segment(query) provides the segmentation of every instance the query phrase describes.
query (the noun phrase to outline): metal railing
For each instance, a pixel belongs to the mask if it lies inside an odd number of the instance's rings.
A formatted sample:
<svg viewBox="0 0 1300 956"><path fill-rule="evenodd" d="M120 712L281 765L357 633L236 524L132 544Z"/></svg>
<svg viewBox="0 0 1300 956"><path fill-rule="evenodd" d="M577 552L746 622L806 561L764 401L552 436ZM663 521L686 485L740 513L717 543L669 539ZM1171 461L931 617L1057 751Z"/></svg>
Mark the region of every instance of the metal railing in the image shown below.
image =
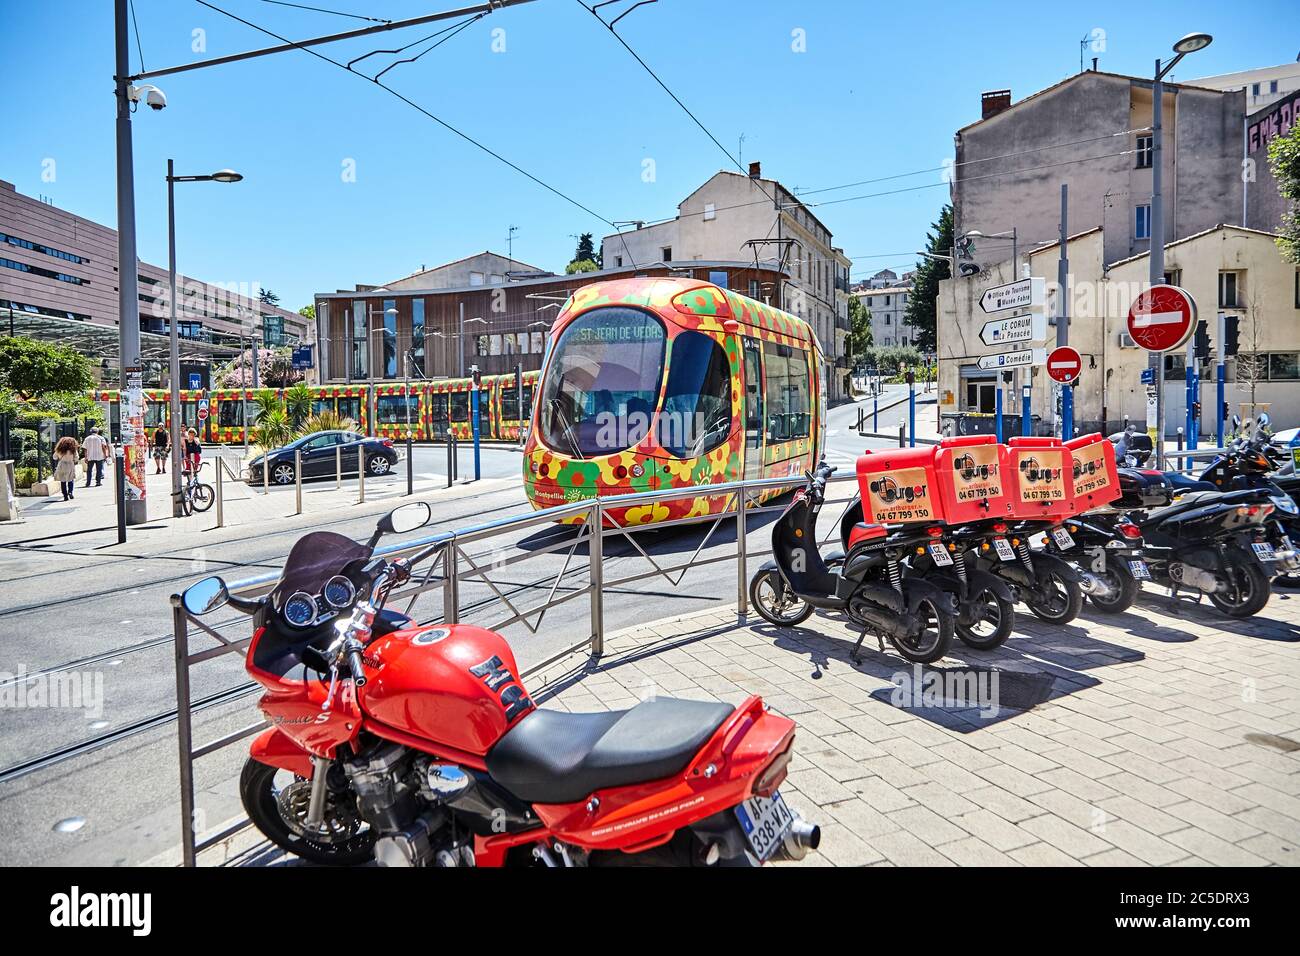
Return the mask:
<svg viewBox="0 0 1300 956"><path fill-rule="evenodd" d="M589 608L589 634L524 671L525 678L584 648L594 657L605 654L606 598L631 585L660 575L676 588L690 571L734 560L738 619L742 623L748 613L748 560L772 553L769 547L752 550L747 542L752 516L784 510L785 505L764 503L806 480L800 475L596 498L478 524L377 550L376 554L391 560L433 547L422 570L413 566L411 578L389 596L389 604L422 623L460 623L466 615L484 617L483 626L499 631L516 625L537 634L549 610L586 597ZM173 622L182 821L182 857L185 866L195 865L198 854L220 844L252 824L247 818L208 836L199 836L195 812L194 761L242 741L270 725L261 719L195 747L191 688L191 668L231 654L245 654L251 640L249 620L242 614L214 626L186 612L179 593L171 596ZM628 525L618 519L628 508L708 497L720 505L716 513L647 524ZM686 560L672 564L639 543L637 536L692 525L704 529L700 541ZM571 535L524 549L489 545L503 537L565 522L580 522ZM506 581L499 573L551 555L563 560L558 572L525 584ZM279 577L278 571L228 584L231 595L253 598L271 591ZM642 565L619 576L607 577L608 545L617 540L631 545L624 556ZM704 554L719 525L736 522L735 550L719 554ZM423 618L416 612L420 597L438 591L442 601L434 614ZM260 686L250 682L224 691L223 703L253 694ZM190 648L191 625L214 642L196 651ZM839 520L823 523L822 543L838 537ZM852 470L831 477L832 484L855 480ZM466 590L476 585L487 593L467 602ZM585 565L586 581L575 581ZM541 599L529 603L528 596L541 593Z"/></svg>

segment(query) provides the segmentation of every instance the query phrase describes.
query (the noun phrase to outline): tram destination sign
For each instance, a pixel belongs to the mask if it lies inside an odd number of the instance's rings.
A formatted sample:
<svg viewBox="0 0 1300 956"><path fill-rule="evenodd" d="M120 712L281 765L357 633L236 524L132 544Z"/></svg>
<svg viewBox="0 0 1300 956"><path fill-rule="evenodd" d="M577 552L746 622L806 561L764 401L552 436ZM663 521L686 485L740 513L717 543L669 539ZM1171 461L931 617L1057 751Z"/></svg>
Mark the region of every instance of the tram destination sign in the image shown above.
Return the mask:
<svg viewBox="0 0 1300 956"><path fill-rule="evenodd" d="M986 346L990 346L1028 342L1043 342L1046 338L1046 315L1040 311L1012 317L986 320L980 332L980 339Z"/></svg>
<svg viewBox="0 0 1300 956"><path fill-rule="evenodd" d="M1016 308L1025 308L1042 309L1046 300L1045 279L1041 277L1032 277L987 289L980 298L980 307L986 314Z"/></svg>

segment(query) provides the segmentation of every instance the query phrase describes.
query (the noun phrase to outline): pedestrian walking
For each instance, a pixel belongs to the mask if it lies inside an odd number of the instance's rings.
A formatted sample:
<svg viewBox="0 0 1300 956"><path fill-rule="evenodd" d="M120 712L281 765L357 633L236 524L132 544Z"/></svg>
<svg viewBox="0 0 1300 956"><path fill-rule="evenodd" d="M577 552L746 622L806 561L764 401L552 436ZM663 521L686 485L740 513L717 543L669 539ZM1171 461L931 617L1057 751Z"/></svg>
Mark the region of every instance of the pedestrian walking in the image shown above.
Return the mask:
<svg viewBox="0 0 1300 956"><path fill-rule="evenodd" d="M182 449L185 460L185 470L197 474L201 462L203 447L194 428L188 428Z"/></svg>
<svg viewBox="0 0 1300 956"><path fill-rule="evenodd" d="M161 425L155 430L153 437L153 456L156 468L155 474L165 474L167 462L170 452L170 436L167 428Z"/></svg>
<svg viewBox="0 0 1300 956"><path fill-rule="evenodd" d="M99 426L94 426L86 437L83 444L86 464L86 487L90 487L93 476L96 486L102 485L105 464L111 452L110 443L101 435Z"/></svg>
<svg viewBox="0 0 1300 956"><path fill-rule="evenodd" d="M59 482L64 501L73 500L76 481L76 468L78 460L79 445L76 439L71 436L64 436L56 443L53 454L54 471L53 478Z"/></svg>

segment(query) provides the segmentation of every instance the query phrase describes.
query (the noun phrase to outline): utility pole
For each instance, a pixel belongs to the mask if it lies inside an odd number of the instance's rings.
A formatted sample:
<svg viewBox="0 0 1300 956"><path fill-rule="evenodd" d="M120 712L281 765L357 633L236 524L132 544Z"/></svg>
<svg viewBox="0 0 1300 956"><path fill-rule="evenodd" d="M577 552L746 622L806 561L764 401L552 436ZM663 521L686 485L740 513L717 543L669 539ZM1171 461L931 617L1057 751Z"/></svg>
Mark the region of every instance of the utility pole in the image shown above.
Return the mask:
<svg viewBox="0 0 1300 956"><path fill-rule="evenodd" d="M121 440L116 452L123 457L123 480L117 483L117 493L123 504L119 509L119 539L125 539L125 525L143 524L147 519L145 492L142 371L140 343L133 158L131 125L128 0L114 0L115 49L116 145L116 182L119 277L119 407L121 411Z"/></svg>

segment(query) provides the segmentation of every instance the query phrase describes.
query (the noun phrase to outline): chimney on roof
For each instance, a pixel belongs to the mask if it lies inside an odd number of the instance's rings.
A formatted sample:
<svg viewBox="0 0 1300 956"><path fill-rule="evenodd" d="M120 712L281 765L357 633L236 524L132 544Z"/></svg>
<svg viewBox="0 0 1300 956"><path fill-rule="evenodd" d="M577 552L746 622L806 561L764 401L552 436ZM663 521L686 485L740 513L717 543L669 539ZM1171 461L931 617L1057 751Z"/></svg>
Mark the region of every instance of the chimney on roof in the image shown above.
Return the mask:
<svg viewBox="0 0 1300 956"><path fill-rule="evenodd" d="M982 120L985 120L1009 108L1011 104L1011 93L1009 89L984 92L981 97Z"/></svg>
<svg viewBox="0 0 1300 956"><path fill-rule="evenodd" d="M751 179L757 179L761 178L761 165L758 161L749 163L749 169L748 174Z"/></svg>

